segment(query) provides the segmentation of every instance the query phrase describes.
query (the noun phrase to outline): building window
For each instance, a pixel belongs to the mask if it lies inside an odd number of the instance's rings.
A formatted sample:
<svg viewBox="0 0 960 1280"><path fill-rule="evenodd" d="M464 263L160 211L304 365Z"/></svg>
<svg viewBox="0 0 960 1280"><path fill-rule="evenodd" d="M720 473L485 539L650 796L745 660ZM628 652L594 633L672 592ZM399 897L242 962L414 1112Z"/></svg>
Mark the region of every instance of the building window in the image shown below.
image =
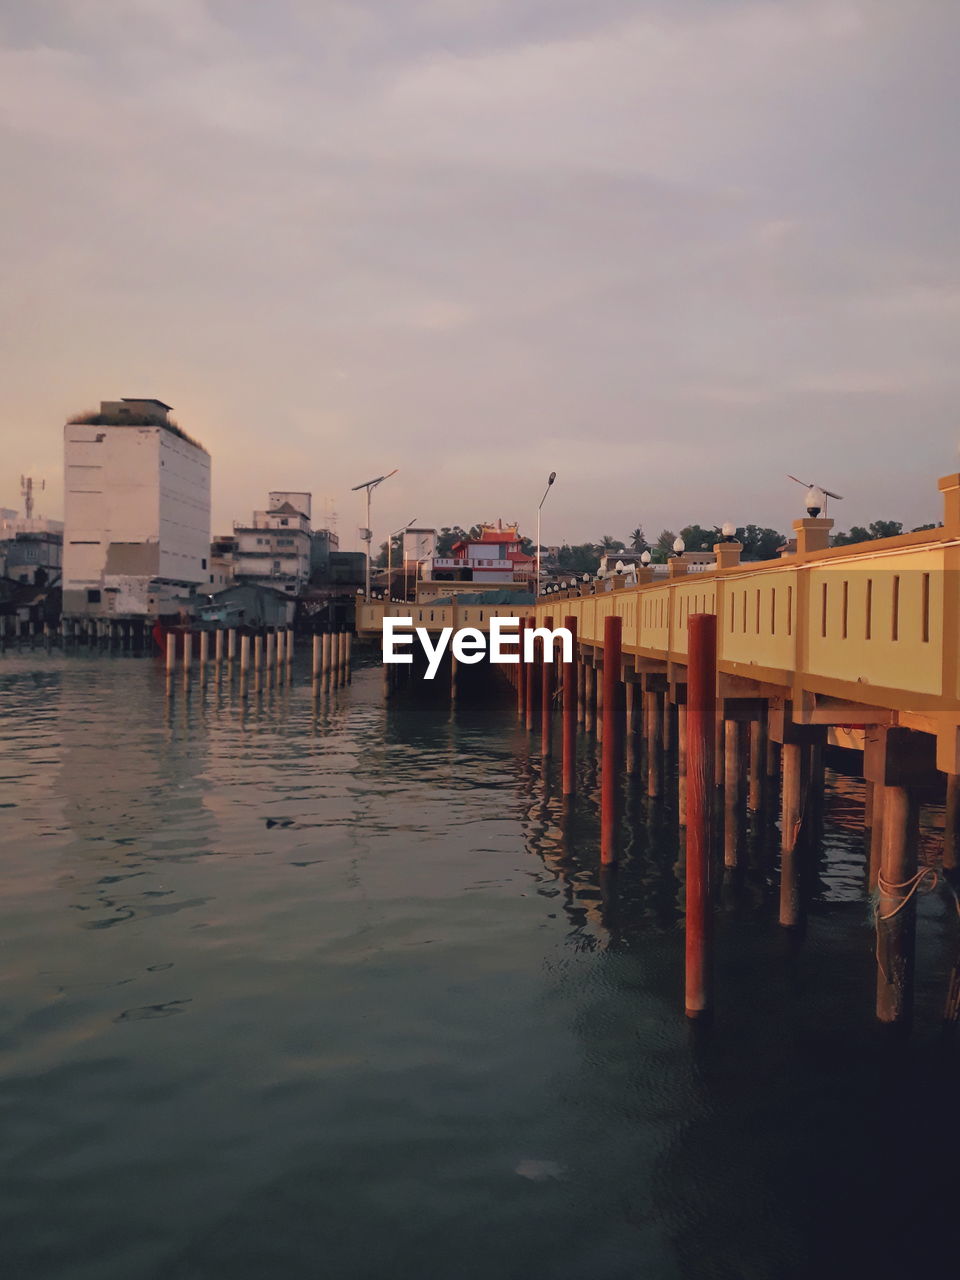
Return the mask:
<svg viewBox="0 0 960 1280"><path fill-rule="evenodd" d="M284 527L288 526L288 519L286 518L282 518L280 522L283 527L284 525Z"/></svg>
<svg viewBox="0 0 960 1280"><path fill-rule="evenodd" d="M101 593L99 589L88 589L87 594L87 603L94 604L101 602Z"/></svg>
<svg viewBox="0 0 960 1280"><path fill-rule="evenodd" d="M214 583L214 575L210 573L209 578L210 583Z"/></svg>
<svg viewBox="0 0 960 1280"><path fill-rule="evenodd" d="M206 558L202 558L201 561L201 568L205 570L207 567L207 562Z"/></svg>

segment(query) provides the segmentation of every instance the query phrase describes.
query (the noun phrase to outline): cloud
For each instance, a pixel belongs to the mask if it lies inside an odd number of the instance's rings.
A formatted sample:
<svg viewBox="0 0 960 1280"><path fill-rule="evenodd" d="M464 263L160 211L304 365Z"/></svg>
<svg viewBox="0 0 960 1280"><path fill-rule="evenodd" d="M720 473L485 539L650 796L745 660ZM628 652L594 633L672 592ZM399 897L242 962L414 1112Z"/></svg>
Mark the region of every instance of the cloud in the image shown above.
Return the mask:
<svg viewBox="0 0 960 1280"><path fill-rule="evenodd" d="M464 521L526 509L548 457L564 480L550 500L570 538L701 519L697 504L756 509L751 518L777 524L783 498L763 478L790 466L853 468L865 507L850 518L929 518L937 472L954 466L955 351L960 285L953 132L960 96L950 53L960 34L960 11L933 0L762 0L594 0L416 0L401 6L381 0L280 0L269 6L181 0L57 0L10 9L0 21L0 154L6 179L0 234L10 248L2 322L11 374L0 409L0 435L16 475L40 451L50 479L59 471L59 426L68 410L149 385L213 448L218 524L263 501L262 439L322 493L342 493L386 453L418 461L382 500L384 517ZM873 510L870 493L910 510Z"/></svg>

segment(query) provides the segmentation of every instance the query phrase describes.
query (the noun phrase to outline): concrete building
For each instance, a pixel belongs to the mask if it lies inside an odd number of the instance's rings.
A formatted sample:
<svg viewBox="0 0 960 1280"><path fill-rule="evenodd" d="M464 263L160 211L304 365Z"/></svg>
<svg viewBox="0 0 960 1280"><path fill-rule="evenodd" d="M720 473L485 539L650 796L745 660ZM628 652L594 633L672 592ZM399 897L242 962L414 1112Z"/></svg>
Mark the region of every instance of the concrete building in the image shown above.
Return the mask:
<svg viewBox="0 0 960 1280"><path fill-rule="evenodd" d="M238 541L233 535L216 535L211 542L209 562L209 595L219 591L232 584L234 579Z"/></svg>
<svg viewBox="0 0 960 1280"><path fill-rule="evenodd" d="M13 537L0 541L0 574L21 583L44 585L58 585L61 577L63 540L62 534L49 532L17 532Z"/></svg>
<svg viewBox="0 0 960 1280"><path fill-rule="evenodd" d="M234 578L258 585L270 586L293 596L300 595L310 576L312 548L311 535L311 494L276 490L268 494L268 510L254 512L251 525L234 524L234 535L237 545L234 563Z"/></svg>
<svg viewBox="0 0 960 1280"><path fill-rule="evenodd" d="M169 419L170 407L157 399L128 399L101 403L100 411L81 415L65 425L65 524L63 562L63 603L64 617L147 618L163 614L174 599L208 584L210 545L210 457L206 450Z"/></svg>

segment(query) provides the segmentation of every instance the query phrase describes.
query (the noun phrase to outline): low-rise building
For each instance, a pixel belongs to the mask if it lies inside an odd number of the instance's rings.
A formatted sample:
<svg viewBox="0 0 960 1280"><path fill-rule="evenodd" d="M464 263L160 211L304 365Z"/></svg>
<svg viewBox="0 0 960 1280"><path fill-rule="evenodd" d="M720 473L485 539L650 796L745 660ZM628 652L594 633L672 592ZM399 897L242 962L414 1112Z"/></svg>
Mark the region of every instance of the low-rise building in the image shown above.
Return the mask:
<svg viewBox="0 0 960 1280"><path fill-rule="evenodd" d="M254 512L250 525L234 524L236 547L233 567L234 579L273 587L291 596L299 595L310 577L312 548L309 494L275 491L268 495L268 510Z"/></svg>
<svg viewBox="0 0 960 1280"><path fill-rule="evenodd" d="M529 591L536 571L536 558L523 551L523 539L516 524L504 524L498 519L496 523L482 524L477 537L463 539L454 544L450 557L427 556L420 561L417 588L417 599L451 593L451 583L456 583L456 592L482 591L500 587L520 591Z"/></svg>
<svg viewBox="0 0 960 1280"><path fill-rule="evenodd" d="M18 582L42 585L58 585L61 579L63 542L62 533L42 532L18 532L13 537L0 542L0 573Z"/></svg>

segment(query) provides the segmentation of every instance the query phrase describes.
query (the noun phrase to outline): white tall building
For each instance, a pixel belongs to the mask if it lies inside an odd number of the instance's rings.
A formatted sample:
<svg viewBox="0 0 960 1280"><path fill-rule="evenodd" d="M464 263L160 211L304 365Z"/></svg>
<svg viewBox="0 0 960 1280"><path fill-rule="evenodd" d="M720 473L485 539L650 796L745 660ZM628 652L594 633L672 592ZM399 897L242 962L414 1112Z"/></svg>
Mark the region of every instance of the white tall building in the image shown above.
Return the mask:
<svg viewBox="0 0 960 1280"><path fill-rule="evenodd" d="M210 546L210 457L206 450L168 419L170 407L154 399L126 399L101 403L100 413L87 414L65 426L65 521L63 567L63 615L151 618L169 611L174 600L208 582Z"/></svg>

